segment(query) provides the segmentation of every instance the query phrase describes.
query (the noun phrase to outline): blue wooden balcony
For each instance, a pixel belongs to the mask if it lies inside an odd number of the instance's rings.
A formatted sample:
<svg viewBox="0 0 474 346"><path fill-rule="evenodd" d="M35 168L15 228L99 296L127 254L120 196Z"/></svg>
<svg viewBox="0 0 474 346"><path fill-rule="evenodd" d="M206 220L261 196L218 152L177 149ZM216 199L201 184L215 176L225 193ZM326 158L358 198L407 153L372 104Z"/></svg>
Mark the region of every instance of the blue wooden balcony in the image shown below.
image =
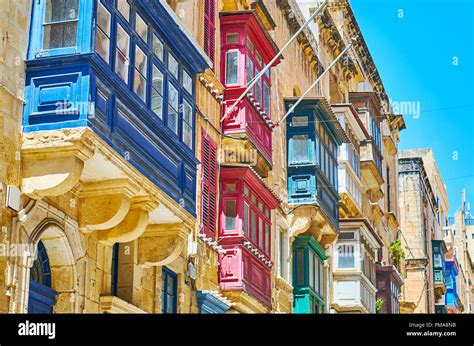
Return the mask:
<svg viewBox="0 0 474 346"><path fill-rule="evenodd" d="M338 184L338 177L337 148L344 141L348 141L347 137L338 122L324 97L306 98L287 119L288 195L289 204L313 204L319 206L330 222L337 227L338 221L338 215L339 197L337 188ZM289 98L284 100L287 110L296 102L298 98Z"/></svg>
<svg viewBox="0 0 474 346"><path fill-rule="evenodd" d="M33 7L31 33L27 65L23 131L28 133L88 127L128 162L176 201L182 203L187 211L195 215L196 171L198 162L195 156L195 76L210 66L210 60L183 26L166 2L146 0L125 1L119 0L62 0L54 1L35 1Z"/></svg>

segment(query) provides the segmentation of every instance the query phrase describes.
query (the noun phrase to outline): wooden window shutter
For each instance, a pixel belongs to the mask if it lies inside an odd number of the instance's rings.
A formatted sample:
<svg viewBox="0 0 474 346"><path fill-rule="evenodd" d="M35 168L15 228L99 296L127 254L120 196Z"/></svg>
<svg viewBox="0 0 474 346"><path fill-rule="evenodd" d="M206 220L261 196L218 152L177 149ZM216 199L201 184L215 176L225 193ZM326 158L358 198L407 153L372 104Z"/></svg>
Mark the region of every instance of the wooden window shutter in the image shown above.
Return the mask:
<svg viewBox="0 0 474 346"><path fill-rule="evenodd" d="M209 57L213 63L215 63L216 35L216 0L204 0L204 49L206 53Z"/></svg>
<svg viewBox="0 0 474 346"><path fill-rule="evenodd" d="M217 205L217 164L217 145L207 134L203 129L202 134L201 173L201 193L202 197L201 202L201 212L202 230L206 236L214 238L216 225Z"/></svg>

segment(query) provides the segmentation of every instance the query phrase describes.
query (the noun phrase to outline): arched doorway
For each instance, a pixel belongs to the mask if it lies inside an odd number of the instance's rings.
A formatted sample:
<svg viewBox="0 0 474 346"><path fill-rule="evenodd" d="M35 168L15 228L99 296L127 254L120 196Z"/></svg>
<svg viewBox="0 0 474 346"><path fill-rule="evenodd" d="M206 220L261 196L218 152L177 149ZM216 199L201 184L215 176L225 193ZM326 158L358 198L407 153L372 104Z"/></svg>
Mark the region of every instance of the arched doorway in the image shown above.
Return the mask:
<svg viewBox="0 0 474 346"><path fill-rule="evenodd" d="M51 288L52 281L51 278L51 269L48 255L45 247L42 241L38 241L37 250L35 253L35 259L32 267L30 270L30 281L29 292L28 313L35 313L50 314L53 312L53 308L56 302L56 298L57 292Z"/></svg>

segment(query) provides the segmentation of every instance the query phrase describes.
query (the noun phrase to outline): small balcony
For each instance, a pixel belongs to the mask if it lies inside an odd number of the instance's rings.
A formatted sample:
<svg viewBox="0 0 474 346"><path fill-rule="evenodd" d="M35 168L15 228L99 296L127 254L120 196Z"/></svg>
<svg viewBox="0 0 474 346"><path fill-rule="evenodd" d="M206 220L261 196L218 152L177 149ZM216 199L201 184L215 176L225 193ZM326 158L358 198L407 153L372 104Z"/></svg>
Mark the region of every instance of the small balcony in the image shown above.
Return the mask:
<svg viewBox="0 0 474 346"><path fill-rule="evenodd" d="M250 151L256 151L258 155L249 164L256 169L261 176L266 177L272 166L271 77L271 68L279 64L281 58L277 59L271 67L256 81L251 90L229 114L228 112L254 79L276 55L279 50L267 30L260 16L264 12L237 11L233 12L222 12L220 17L221 31L221 81L225 87L224 94L224 114L228 114L221 125L225 136L223 143L225 150L234 152L240 157Z"/></svg>
<svg viewBox="0 0 474 346"><path fill-rule="evenodd" d="M446 268L445 255L447 251L447 248L444 240L432 240L433 269L434 291L435 296L438 300L442 298L442 296L446 294Z"/></svg>
<svg viewBox="0 0 474 346"><path fill-rule="evenodd" d="M271 242L272 236L271 211L279 206L279 201L253 169L246 167L222 167L220 178L220 189L219 244L223 249L219 257L219 281L221 289L230 300L237 304L239 311L243 311L256 304L261 306L263 312L267 309L271 309L271 269L273 265L271 258Z"/></svg>
<svg viewBox="0 0 474 346"><path fill-rule="evenodd" d="M255 105L251 96L247 96L235 110L223 122L223 130L226 137L223 138L223 147L226 152L233 151L238 164L247 163L256 169L261 176L266 177L273 166L272 155L272 135L271 122L268 114L263 113L258 105ZM228 100L224 109L224 114L230 108L238 97L244 92L245 88L229 90L225 91L227 101ZM226 161L230 164L234 163L232 159ZM252 150L257 152L258 155L253 155Z"/></svg>
<svg viewBox="0 0 474 346"><path fill-rule="evenodd" d="M331 306L339 313L375 313L376 290L373 284L368 281L363 275L355 273L350 276L346 273L336 272L334 275L334 302Z"/></svg>
<svg viewBox="0 0 474 346"><path fill-rule="evenodd" d="M287 124L287 151L288 198L289 204L314 206L333 227L337 229L338 221L339 197L337 189L338 164L337 149L343 142L348 143L348 139L327 101L324 97L306 97L286 120ZM288 110L299 98L293 97L285 98L285 106Z"/></svg>
<svg viewBox="0 0 474 346"><path fill-rule="evenodd" d="M377 266L376 269L377 291L377 299L382 299L383 303L381 308L380 313L389 314L396 314L400 313L400 308L399 295L401 287L404 283L402 278L395 267L391 265L387 266Z"/></svg>
<svg viewBox="0 0 474 346"><path fill-rule="evenodd" d="M223 246L223 250L219 253L219 276L220 288L231 301L241 306L242 310L247 306L254 304L253 300L255 300L271 311L271 264L266 264L258 257L256 257L257 250L253 247L249 247L243 244L231 245Z"/></svg>
<svg viewBox="0 0 474 346"><path fill-rule="evenodd" d="M368 186L368 190L380 190L380 186L384 183L382 169L382 162L383 158L381 154L383 129L381 127L385 121L381 121L386 117L380 113L381 108L376 93L372 92L351 92L349 95L350 101L357 111L358 115L366 130L370 135L370 140L363 141L360 149L361 159L361 169L362 177Z"/></svg>
<svg viewBox="0 0 474 346"><path fill-rule="evenodd" d="M339 161L338 172L339 194L341 198L339 212L340 217L344 218L353 216L354 217L362 217L362 191L361 193L362 184L359 177L358 178L353 169L347 161Z"/></svg>
<svg viewBox="0 0 474 346"><path fill-rule="evenodd" d="M375 313L376 282L375 257L378 250L383 244L381 239L367 220L360 218L348 218L346 219L340 219L340 231L338 241L334 247L333 260L333 295L332 308L339 313Z"/></svg>
<svg viewBox="0 0 474 346"><path fill-rule="evenodd" d="M367 183L368 189L373 190L379 190L381 185L383 185L384 181L382 171L382 155L376 145L375 145L373 141L367 143L361 147L361 174L363 178Z"/></svg>
<svg viewBox="0 0 474 346"><path fill-rule="evenodd" d="M397 152L397 145L396 140L393 135L390 129L390 126L388 121L384 121L382 124L382 134L384 146L390 155L395 155Z"/></svg>
<svg viewBox="0 0 474 346"><path fill-rule="evenodd" d="M298 236L293 243L293 249L294 267L293 276L294 312L300 314L319 314L327 311L326 305L330 302L325 301L327 290L326 286L327 282L327 269L325 269L324 262L327 258L323 248L312 236Z"/></svg>

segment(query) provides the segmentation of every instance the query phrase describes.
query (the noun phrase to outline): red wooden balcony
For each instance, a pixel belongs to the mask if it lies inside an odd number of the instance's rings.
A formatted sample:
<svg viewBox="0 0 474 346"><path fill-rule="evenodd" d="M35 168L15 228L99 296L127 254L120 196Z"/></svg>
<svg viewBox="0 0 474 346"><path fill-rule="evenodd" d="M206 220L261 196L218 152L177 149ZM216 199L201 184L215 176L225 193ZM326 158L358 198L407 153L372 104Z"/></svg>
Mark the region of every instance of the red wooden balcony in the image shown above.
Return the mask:
<svg viewBox="0 0 474 346"><path fill-rule="evenodd" d="M224 96L224 115L242 94L253 80L278 53L278 49L269 35L266 28L258 18L256 13L252 11L241 11L237 12L221 13L221 81L225 87ZM264 177L270 168L271 170L272 162L271 109L271 77L269 69L257 82L249 93L223 122L223 130L226 135L230 135L234 138L225 137L223 146L236 150L242 149L246 150L256 149L260 157L256 162L249 163ZM279 64L280 60L278 58L272 66Z"/></svg>
<svg viewBox="0 0 474 346"><path fill-rule="evenodd" d="M252 168L242 167L222 167L220 178L220 188L219 245L223 248L219 258L219 277L221 289L225 291L242 291L250 295L268 307L271 305L271 270L272 266L271 255L271 210L277 208L280 203Z"/></svg>

